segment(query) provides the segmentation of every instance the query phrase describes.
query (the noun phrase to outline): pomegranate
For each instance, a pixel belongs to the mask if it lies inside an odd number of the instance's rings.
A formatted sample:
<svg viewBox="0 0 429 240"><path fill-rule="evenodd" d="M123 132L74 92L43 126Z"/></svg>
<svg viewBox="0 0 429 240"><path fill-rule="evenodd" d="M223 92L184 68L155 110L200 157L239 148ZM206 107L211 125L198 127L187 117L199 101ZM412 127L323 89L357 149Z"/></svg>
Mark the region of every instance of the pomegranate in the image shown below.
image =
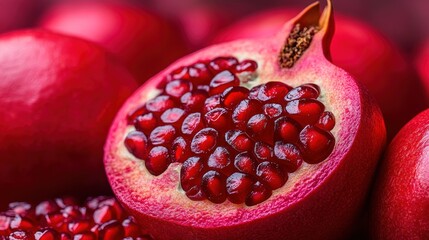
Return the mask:
<svg viewBox="0 0 429 240"><path fill-rule="evenodd" d="M416 62L415 60L416 67L419 73L423 83L428 99L427 97L428 104L429 106L429 70L427 66L428 66L429 62L429 41L427 41L421 48L417 57L416 55Z"/></svg>
<svg viewBox="0 0 429 240"><path fill-rule="evenodd" d="M333 24L330 1L321 15L318 3L313 4L291 21L274 37L262 40L245 40L212 46L180 59L142 85L127 101L120 110L111 128L105 148L105 166L113 191L125 208L140 222L149 224L150 233L157 239L334 239L348 234L363 204L376 163L385 141L385 130L382 115L377 106L348 73L328 62L325 58L329 53L329 45Z"/></svg>
<svg viewBox="0 0 429 240"><path fill-rule="evenodd" d="M41 27L65 34L76 36L96 42L109 50L118 56L125 64L134 75L137 80L141 83L159 71L174 60L186 53L187 51L184 40L179 31L174 25L162 17L141 8L133 7L129 5L121 5L112 3L94 2L67 2L62 4L56 5L46 12L40 23Z"/></svg>
<svg viewBox="0 0 429 240"><path fill-rule="evenodd" d="M33 205L26 202L11 202L7 210L0 213L0 239L11 240L17 239L36 240L50 240L59 239L63 240L72 239L85 239L89 240L104 239L108 240L115 239L135 239L148 240L153 239L147 234L145 229L137 225L133 217L127 214L114 197L99 196L99 197L88 198L83 204L71 197L65 197L48 200Z"/></svg>
<svg viewBox="0 0 429 240"><path fill-rule="evenodd" d="M3 193L0 199L0 207L13 200L30 199L42 199L61 194L109 193L110 189L103 168L103 145L110 125L117 110L129 95L137 88L137 84L128 71L103 49L92 43L79 39L41 30L24 30L5 34L0 37L0 103L2 107L0 111L0 128L2 132L0 136L0 187Z"/></svg>
<svg viewBox="0 0 429 240"><path fill-rule="evenodd" d="M427 239L429 235L429 221L428 212L429 196L428 192L429 180L428 168L429 160L428 156L429 152L429 108L418 115L405 125L390 143L378 174L374 194L372 198L372 221L371 226L374 239Z"/></svg>
<svg viewBox="0 0 429 240"><path fill-rule="evenodd" d="M370 92L376 99L379 104L385 118L389 140L393 137L405 123L420 111L426 108L424 100L425 95L421 88L420 83L414 71L400 52L393 44L374 28L358 20L341 15L335 15L335 33L332 40L331 49L332 62L352 74L367 87ZM222 31L215 38L213 42L217 43L245 38L265 38L271 36L280 29L285 21L293 17L297 10L288 8L262 11L241 20Z"/></svg>

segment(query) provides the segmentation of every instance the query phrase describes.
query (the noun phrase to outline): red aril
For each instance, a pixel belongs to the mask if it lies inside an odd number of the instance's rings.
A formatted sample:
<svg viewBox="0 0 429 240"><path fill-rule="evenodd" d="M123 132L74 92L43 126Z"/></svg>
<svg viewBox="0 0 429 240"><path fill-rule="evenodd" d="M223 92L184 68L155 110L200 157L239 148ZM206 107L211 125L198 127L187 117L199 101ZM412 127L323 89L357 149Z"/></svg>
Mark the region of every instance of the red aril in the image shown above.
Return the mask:
<svg viewBox="0 0 429 240"><path fill-rule="evenodd" d="M341 15L335 14L335 31L331 46L331 57L333 63L349 72L365 85L378 102L386 120L386 125L389 139L391 139L400 128L417 113L429 105L425 101L425 95L420 86L421 84L409 64L393 44L374 28L360 21ZM270 37L281 29L284 22L292 18L299 11L292 8L283 8L263 11L242 19L221 31L214 39L213 43L218 43L241 39Z"/></svg>
<svg viewBox="0 0 429 240"><path fill-rule="evenodd" d="M313 4L291 21L276 36L262 40L244 40L212 46L180 59L144 84L128 100L119 112L111 128L105 148L105 168L115 195L138 221L149 223L152 235L159 239L336 239L345 236L350 230L363 204L379 156L385 140L385 130L382 116L377 106L349 74L326 60L333 25L330 1L321 15L318 4ZM161 96L168 96L174 108L182 108L186 117L180 128L164 122L161 127L175 128L174 137L183 139L189 157L183 162L174 160L165 168L164 163L158 165L163 172L155 175L145 165L152 160L147 157L140 157L127 149L136 144L127 135L137 130L133 123L143 114L163 114L148 109L148 104ZM166 85L178 79L187 81L196 89L206 91L204 105L190 110L174 93L167 94ZM171 144L148 141L140 150L149 152L160 146L169 148ZM196 65L208 70L191 76L188 71ZM175 157L174 151L168 156Z"/></svg>
<svg viewBox="0 0 429 240"><path fill-rule="evenodd" d="M79 37L93 41L106 48L119 57L122 61L134 75L138 82L142 83L173 61L187 52L183 37L178 29L171 23L167 20L147 10L136 7L124 5L108 3L104 3L100 2L72 2L64 3L54 6L46 12L40 23L41 27L61 33Z"/></svg>
<svg viewBox="0 0 429 240"><path fill-rule="evenodd" d="M376 179L376 184L372 198L371 224L371 228L373 239L426 239L429 235L429 219L428 215L429 197L428 191L429 181L428 167L429 163L429 108L415 117L401 129L389 145Z"/></svg>
<svg viewBox="0 0 429 240"><path fill-rule="evenodd" d="M52 240L61 239L61 240L74 239L136 239L149 240L153 238L147 234L147 230L136 223L133 217L128 215L120 205L115 198L111 197L99 196L100 197L88 198L84 203L72 198L57 198L50 200L43 201L34 205L24 202L11 202L6 210L0 213L0 239Z"/></svg>
<svg viewBox="0 0 429 240"><path fill-rule="evenodd" d="M103 49L90 42L41 30L27 30L8 33L0 36L0 103L2 107L0 111L0 128L2 132L0 136L0 187L4 192L0 200L0 207L11 200L40 199L61 194L77 194L102 193L110 191L103 169L103 145L110 125L116 111L128 96L137 88L137 84L125 68Z"/></svg>

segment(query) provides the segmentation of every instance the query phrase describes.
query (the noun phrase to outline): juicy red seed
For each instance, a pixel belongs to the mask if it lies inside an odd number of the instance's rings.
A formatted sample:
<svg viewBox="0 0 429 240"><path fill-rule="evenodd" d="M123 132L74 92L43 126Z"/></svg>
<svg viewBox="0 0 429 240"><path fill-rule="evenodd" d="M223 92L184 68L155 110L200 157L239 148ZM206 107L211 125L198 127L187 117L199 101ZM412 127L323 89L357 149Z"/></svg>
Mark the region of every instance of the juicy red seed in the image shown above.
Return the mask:
<svg viewBox="0 0 429 240"><path fill-rule="evenodd" d="M252 116L261 112L260 105L259 101L246 99L247 100L242 100L236 107L233 111L232 116L233 122L237 124L239 128L246 127L247 122Z"/></svg>
<svg viewBox="0 0 429 240"><path fill-rule="evenodd" d="M168 124L172 124L176 123L182 118L184 114L184 110L183 110L179 108L170 108L172 109L167 109L161 116L160 118L163 123Z"/></svg>
<svg viewBox="0 0 429 240"><path fill-rule="evenodd" d="M255 144L254 151L255 155L258 159L265 160L270 160L273 156L273 151L271 147L267 144L262 142L256 142Z"/></svg>
<svg viewBox="0 0 429 240"><path fill-rule="evenodd" d="M24 240L31 239L31 235L25 231L21 230L16 230L18 231L13 231L8 237L9 240L13 240L24 239Z"/></svg>
<svg viewBox="0 0 429 240"><path fill-rule="evenodd" d="M249 195L245 202L247 206L253 206L258 204L266 200L270 197L272 193L271 189L267 188L268 187L264 184L258 181L253 186L252 190Z"/></svg>
<svg viewBox="0 0 429 240"><path fill-rule="evenodd" d="M252 175L254 175L256 171L257 162L246 152L242 152L242 153L236 155L235 159L234 160L234 164L235 168L241 172L246 173Z"/></svg>
<svg viewBox="0 0 429 240"><path fill-rule="evenodd" d="M192 90L192 83L188 81L178 79L180 80L174 80L168 83L167 84L165 88L165 92L169 95L174 97L179 98L184 94Z"/></svg>
<svg viewBox="0 0 429 240"><path fill-rule="evenodd" d="M208 85L198 85L197 88L197 90L200 90L205 92L208 93L210 89L210 86Z"/></svg>
<svg viewBox="0 0 429 240"><path fill-rule="evenodd" d="M189 157L183 164L181 168L181 174L180 172L181 181L181 185L183 190L187 191L189 190L191 186L195 185L196 181L197 183L201 174L204 166L200 158L198 157Z"/></svg>
<svg viewBox="0 0 429 240"><path fill-rule="evenodd" d="M191 92L186 93L182 96L180 100L184 109L185 110L189 112L196 111L198 111L202 109L204 105L204 103L208 96L208 92L201 90L199 90L198 89Z"/></svg>
<svg viewBox="0 0 429 240"><path fill-rule="evenodd" d="M292 119L287 117L281 117L276 120L274 124L275 134L276 132L275 138L279 140L282 140L288 142L295 142L298 140L298 136L300 131L300 127L298 123Z"/></svg>
<svg viewBox="0 0 429 240"><path fill-rule="evenodd" d="M128 123L133 123L133 122L137 117L146 113L147 113L146 105L142 105L144 106L141 106L135 110L127 114L127 119Z"/></svg>
<svg viewBox="0 0 429 240"><path fill-rule="evenodd" d="M150 133L157 125L157 121L153 113L146 113L148 114L141 115L137 117L134 121L134 125L137 130L142 132L146 134L150 134Z"/></svg>
<svg viewBox="0 0 429 240"><path fill-rule="evenodd" d="M151 133L149 137L150 142L154 145L162 145L171 143L174 137L176 132L174 127L170 125L166 125L164 126L156 127Z"/></svg>
<svg viewBox="0 0 429 240"><path fill-rule="evenodd" d="M16 215L11 221L10 224L10 228L13 229L29 230L33 228L34 228L34 226L32 222L29 218L18 216L20 215Z"/></svg>
<svg viewBox="0 0 429 240"><path fill-rule="evenodd" d="M235 86L237 87L231 87L226 89L221 95L221 101L224 107L228 109L233 109L238 103L247 98L249 94L249 90L247 88L239 86Z"/></svg>
<svg viewBox="0 0 429 240"><path fill-rule="evenodd" d="M122 226L124 230L124 236L127 237L136 238L140 236L142 234L140 230L140 226L135 223L133 218L131 217L126 217L122 222Z"/></svg>
<svg viewBox="0 0 429 240"><path fill-rule="evenodd" d="M202 178L202 182L201 189L207 198L209 200L215 203L221 203L225 201L226 199L225 179L219 172L211 170L204 174Z"/></svg>
<svg viewBox="0 0 429 240"><path fill-rule="evenodd" d="M174 101L170 96L164 95L160 95L146 102L146 109L150 112L163 112L168 109L171 108L175 107L176 103Z"/></svg>
<svg viewBox="0 0 429 240"><path fill-rule="evenodd" d="M97 239L96 235L92 232L87 232L83 233L74 235L73 240L95 240Z"/></svg>
<svg viewBox="0 0 429 240"><path fill-rule="evenodd" d="M177 80L175 79L180 79L189 80L190 78L188 71L188 67L184 66L178 68L174 70L173 70L167 78L168 81Z"/></svg>
<svg viewBox="0 0 429 240"><path fill-rule="evenodd" d="M194 133L195 133L203 128L203 124L201 118L201 113L196 112L198 113L193 113L188 115L184 120L182 124L181 130L183 134L190 135Z"/></svg>
<svg viewBox="0 0 429 240"><path fill-rule="evenodd" d="M188 68L190 69L188 70L190 78L193 82L199 85L204 84L208 84L212 76L211 72L210 71L204 63L197 63Z"/></svg>
<svg viewBox="0 0 429 240"><path fill-rule="evenodd" d="M252 60L243 60L243 61L236 65L235 71L236 73L249 72L255 72L258 66L256 62Z"/></svg>
<svg viewBox="0 0 429 240"><path fill-rule="evenodd" d="M111 206L109 206L105 205L107 206L102 206L96 209L94 212L92 217L94 222L97 224L101 224L109 221L116 218L116 216L114 210Z"/></svg>
<svg viewBox="0 0 429 240"><path fill-rule="evenodd" d="M157 176L163 173L168 167L171 162L169 155L168 149L166 147L162 146L158 146L153 148L152 148L148 155L148 157L146 161L145 160L145 165L148 171L153 175Z"/></svg>
<svg viewBox="0 0 429 240"><path fill-rule="evenodd" d="M283 172L278 164L274 162L270 162L266 161L260 163L257 168L256 173L261 179L264 182L273 190L274 190L283 186L286 182L288 177Z"/></svg>
<svg viewBox="0 0 429 240"><path fill-rule="evenodd" d="M23 215L27 215L29 210L31 209L31 205L25 202L11 202L13 203L9 203L9 209L13 211L16 214Z"/></svg>
<svg viewBox="0 0 429 240"><path fill-rule="evenodd" d="M268 120L266 116L263 114L257 114L253 116L252 116L247 123L247 127L252 133L257 134L261 134L266 128L268 124Z"/></svg>
<svg viewBox="0 0 429 240"><path fill-rule="evenodd" d="M227 126L230 125L230 117L229 113L226 109L222 108L216 108L210 111L205 114L205 121L208 126L217 129L224 129L226 125Z"/></svg>
<svg viewBox="0 0 429 240"><path fill-rule="evenodd" d="M105 223L100 226L99 231L99 239L107 240L114 239L122 239L124 236L124 230L122 227L121 223L116 220L112 220L110 221Z"/></svg>
<svg viewBox="0 0 429 240"><path fill-rule="evenodd" d="M244 173L240 173L236 172L231 175L227 178L226 183L227 198L232 202L238 204L244 203L251 191L255 182L255 180L249 175Z"/></svg>
<svg viewBox="0 0 429 240"><path fill-rule="evenodd" d="M198 183L198 184L192 187L187 191L186 192L186 196L190 199L196 201L198 201L206 199L206 198L202 190L200 184L202 183Z"/></svg>
<svg viewBox="0 0 429 240"><path fill-rule="evenodd" d="M316 125L315 126L319 127L319 128L324 130L329 131L333 129L335 125L335 118L333 114L331 112L325 111L320 117Z"/></svg>
<svg viewBox="0 0 429 240"><path fill-rule="evenodd" d="M253 146L253 142L250 138L245 132L238 130L229 130L229 131L225 133L225 138L226 142L238 152L242 152L251 150Z"/></svg>
<svg viewBox="0 0 429 240"><path fill-rule="evenodd" d="M291 87L281 82L280 82L272 81L274 82L269 82L260 86L258 90L257 97L260 101L265 102L271 102L275 101L276 102L282 102L285 96L289 91Z"/></svg>
<svg viewBox="0 0 429 240"><path fill-rule="evenodd" d="M264 85L258 85L256 86L251 89L250 89L249 93L249 97L247 98L251 99L258 100L258 96L260 88Z"/></svg>
<svg viewBox="0 0 429 240"><path fill-rule="evenodd" d="M67 207L61 210L60 212L67 218L78 218L82 216L82 214L77 206L67 206Z"/></svg>
<svg viewBox="0 0 429 240"><path fill-rule="evenodd" d="M324 110L324 105L320 102L316 100L312 99L301 99L299 100L294 100L290 102L288 102L285 108L286 111L290 116L292 118L303 125L304 126L310 124L316 124Z"/></svg>
<svg viewBox="0 0 429 240"><path fill-rule="evenodd" d="M57 213L53 213L44 216L45 220L46 223L50 226L54 228L60 227L63 223L65 221L65 217L61 214Z"/></svg>
<svg viewBox="0 0 429 240"><path fill-rule="evenodd" d="M221 107L220 96L221 95L213 95L205 100L203 111L205 113L211 110L216 108Z"/></svg>
<svg viewBox="0 0 429 240"><path fill-rule="evenodd" d="M218 132L215 129L211 128L205 128L201 130L193 137L191 144L191 151L197 154L201 154L210 152L216 145L217 143Z"/></svg>
<svg viewBox="0 0 429 240"><path fill-rule="evenodd" d="M215 74L223 70L235 69L235 67L238 63L238 60L234 57L218 57L214 59L209 63L209 66L213 73L215 73Z"/></svg>
<svg viewBox="0 0 429 240"><path fill-rule="evenodd" d="M301 132L299 136L301 143L303 147L304 161L313 164L318 163L326 159L331 153L334 147L335 139L333 135L329 132L313 126L306 126Z"/></svg>
<svg viewBox="0 0 429 240"><path fill-rule="evenodd" d="M239 80L234 74L227 70L225 70L215 75L211 81L210 82L210 92L209 90L210 95L220 94L225 90L230 87L238 86L240 81Z"/></svg>
<svg viewBox="0 0 429 240"><path fill-rule="evenodd" d="M55 240L60 238L60 236L57 231L56 231L52 229L47 229L43 230L36 231L34 235L36 240Z"/></svg>
<svg viewBox="0 0 429 240"><path fill-rule="evenodd" d="M268 116L270 118L274 118L280 116L282 113L283 112L282 107L280 104L272 103L267 103L269 104L265 104L263 107L264 114Z"/></svg>
<svg viewBox="0 0 429 240"><path fill-rule="evenodd" d="M70 197L64 197L60 198L56 198L55 201L57 205L61 208L66 208L68 206L73 206L77 205L77 203L75 199Z"/></svg>
<svg viewBox="0 0 429 240"><path fill-rule="evenodd" d="M289 101L301 99L317 99L320 93L320 90L318 86L314 84L305 84L292 89L292 90L288 91L290 92L285 96L285 100Z"/></svg>
<svg viewBox="0 0 429 240"><path fill-rule="evenodd" d="M148 150L147 148L148 146L148 141L144 133L137 131L133 131L129 133L125 139L124 143L129 152L139 159L144 159L147 154Z"/></svg>
<svg viewBox="0 0 429 240"><path fill-rule="evenodd" d="M207 162L207 166L211 168L218 169L223 169L228 166L229 166L231 162L230 157L228 150L223 147L217 147L214 152L210 155Z"/></svg>
<svg viewBox="0 0 429 240"><path fill-rule="evenodd" d="M186 140L182 137L177 137L173 142L171 150L171 161L174 162L178 162L183 163L189 156L190 152L188 148Z"/></svg>
<svg viewBox="0 0 429 240"><path fill-rule="evenodd" d="M90 230L92 226L90 221L88 220L77 220L79 221L75 221L68 223L68 231L73 234L84 233L82 232L90 231Z"/></svg>
<svg viewBox="0 0 429 240"><path fill-rule="evenodd" d="M40 203L36 206L35 211L36 216L45 215L53 213L58 211L60 208L55 201L49 200L48 201L44 201Z"/></svg>
<svg viewBox="0 0 429 240"><path fill-rule="evenodd" d="M303 158L301 153L299 149L295 145L279 141L275 143L274 152L274 154L279 161L278 162L285 167L285 169L289 172L293 172L297 170L301 165L303 161Z"/></svg>
<svg viewBox="0 0 429 240"><path fill-rule="evenodd" d="M69 234L63 233L62 233L60 237L60 240L72 240L71 236Z"/></svg>

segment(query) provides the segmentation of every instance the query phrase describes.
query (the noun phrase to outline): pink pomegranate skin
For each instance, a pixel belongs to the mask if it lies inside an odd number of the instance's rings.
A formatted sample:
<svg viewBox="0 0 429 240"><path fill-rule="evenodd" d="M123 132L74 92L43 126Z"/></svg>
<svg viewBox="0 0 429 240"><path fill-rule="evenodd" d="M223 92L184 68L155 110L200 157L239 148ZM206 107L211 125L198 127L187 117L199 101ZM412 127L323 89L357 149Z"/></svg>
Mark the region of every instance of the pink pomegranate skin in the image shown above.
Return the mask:
<svg viewBox="0 0 429 240"><path fill-rule="evenodd" d="M385 128L380 110L371 98L349 74L325 60L332 29L332 20L329 6L320 19L321 29L314 37L311 45L291 69L279 68L279 52L295 23L319 23L319 15L318 4L313 4L301 15L291 21L274 37L261 40L244 40L212 46L180 59L149 80L130 97L120 110L111 128L105 147L105 168L114 193L123 205L138 222L148 224L152 235L157 239L273 239L343 239L353 226L354 222L362 207L379 157L385 143ZM272 196L265 201L252 207L225 202L221 204L215 204L208 201L192 201L180 189L179 164L172 164L160 176L153 176L145 168L144 161L135 158L124 146L124 138L134 128L127 122L127 115L155 96L157 92L156 87L175 69L215 57L232 55L242 59L252 59L258 62L258 77L255 84L260 84L275 80L294 86L306 83L316 83L323 93L323 102L334 114L336 123L333 133L336 140L336 144L330 156L320 164L305 167L295 175L282 187L274 191Z"/></svg>
<svg viewBox="0 0 429 240"><path fill-rule="evenodd" d="M103 144L112 120L117 110L128 96L137 88L137 84L128 71L103 49L90 42L42 30L26 30L8 33L0 36L0 116L0 128L2 132L0 136L0 187L3 192L0 202L0 206L12 201L40 199L62 194L75 194L79 196L91 193L107 192L109 188L103 169Z"/></svg>
<svg viewBox="0 0 429 240"><path fill-rule="evenodd" d="M384 115L389 139L393 138L403 125L419 112L428 106L425 100L425 94L422 90L421 85L416 74L396 46L383 36L374 28L358 20L341 15L335 14L335 32L331 45L331 55L333 63L349 72L367 87L370 92L376 99ZM250 16L239 21L222 31L214 38L213 42L217 43L246 38L265 38L275 33L282 27L284 22L292 18L299 11L292 8L268 10Z"/></svg>
<svg viewBox="0 0 429 240"><path fill-rule="evenodd" d="M187 50L182 36L178 29L171 23L165 19L155 14L141 8L110 3L96 2L69 2L54 6L46 12L40 23L41 27L61 33L79 37L96 42L114 53L129 69L140 83L144 82L150 77L175 60L185 54Z"/></svg>
<svg viewBox="0 0 429 240"><path fill-rule="evenodd" d="M428 109L419 114L403 127L390 144L388 148L379 172L373 197L372 214L372 221L371 226L374 239L427 239L429 236L429 219L428 215L429 199L429 129L429 109Z"/></svg>

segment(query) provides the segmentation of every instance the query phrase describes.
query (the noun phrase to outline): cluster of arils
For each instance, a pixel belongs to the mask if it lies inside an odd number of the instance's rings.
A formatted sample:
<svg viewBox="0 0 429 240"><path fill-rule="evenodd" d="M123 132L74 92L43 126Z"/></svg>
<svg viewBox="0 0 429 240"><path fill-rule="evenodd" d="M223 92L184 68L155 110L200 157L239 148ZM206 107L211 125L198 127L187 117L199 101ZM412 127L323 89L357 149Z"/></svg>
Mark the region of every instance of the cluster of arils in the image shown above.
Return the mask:
<svg viewBox="0 0 429 240"><path fill-rule="evenodd" d="M281 82L274 81L259 85L250 89L240 86L241 82L250 81L256 76L257 64L254 60L239 61L233 57L221 57L208 61L200 62L179 68L171 73L160 88L161 93L130 114L128 121L136 127L134 131L129 132L125 140L125 146L136 157L143 160L148 171L155 176L164 172L173 161L183 163L181 169L181 186L188 197L194 200L207 199L215 203L223 203L226 199L237 204L255 205L269 198L273 190L282 187L288 179L288 174L297 170L303 162L314 164L321 162L329 156L333 149L335 140L330 132L335 124L334 117L318 99L321 90L316 84L306 84L293 88Z"/></svg>
<svg viewBox="0 0 429 240"><path fill-rule="evenodd" d="M42 202L35 206L22 202L11 203L8 210L0 214L0 239L9 240L15 239L38 240L69 240L73 239L92 240L103 239L107 240L114 239L126 239L130 240L134 239L149 240L153 238L143 232L142 228L135 223L134 219L125 212L115 198L111 197L98 197L89 199L82 205L72 198L59 198Z"/></svg>

